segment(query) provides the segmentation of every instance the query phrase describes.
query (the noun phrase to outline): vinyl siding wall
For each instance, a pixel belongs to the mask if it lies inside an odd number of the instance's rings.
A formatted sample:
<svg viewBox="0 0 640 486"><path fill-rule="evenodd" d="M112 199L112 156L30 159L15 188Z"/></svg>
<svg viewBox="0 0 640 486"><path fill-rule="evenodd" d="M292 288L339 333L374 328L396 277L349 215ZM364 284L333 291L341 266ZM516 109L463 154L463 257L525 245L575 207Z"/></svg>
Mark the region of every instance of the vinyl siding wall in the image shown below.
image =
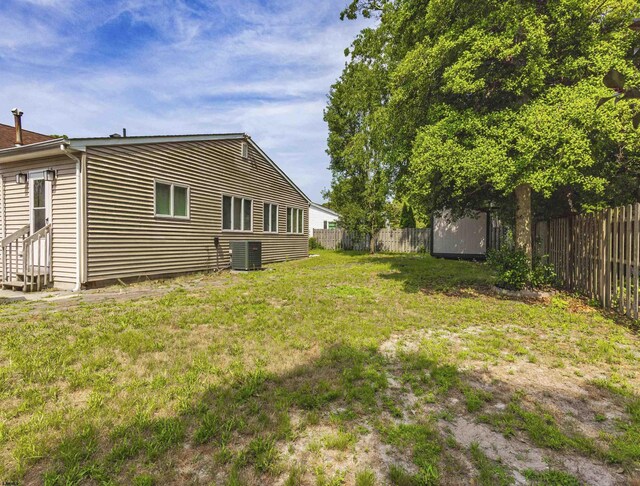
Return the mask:
<svg viewBox="0 0 640 486"><path fill-rule="evenodd" d="M241 158L241 139L198 142L180 142L87 148L87 282L142 276L148 276L206 270L229 266L229 241L247 239L263 241L263 259L265 263L301 258L308 256L308 203L269 162L250 146L248 160ZM188 220L155 217L154 192L156 180L190 187L190 216ZM222 195L245 197L253 200L253 232L222 232ZM300 235L286 234L287 206L304 209L305 232ZM278 234L263 233L263 202L278 203ZM220 237L220 246L216 248L214 239Z"/></svg>
<svg viewBox="0 0 640 486"><path fill-rule="evenodd" d="M44 170L50 168L57 170L57 178L52 184L51 191L53 238L52 249L54 286L60 288L74 288L76 281L76 166L75 162L64 156L35 161L10 163L0 165L0 174L2 181L0 216L0 236L8 236L30 223L29 206L29 184L16 184L16 173Z"/></svg>

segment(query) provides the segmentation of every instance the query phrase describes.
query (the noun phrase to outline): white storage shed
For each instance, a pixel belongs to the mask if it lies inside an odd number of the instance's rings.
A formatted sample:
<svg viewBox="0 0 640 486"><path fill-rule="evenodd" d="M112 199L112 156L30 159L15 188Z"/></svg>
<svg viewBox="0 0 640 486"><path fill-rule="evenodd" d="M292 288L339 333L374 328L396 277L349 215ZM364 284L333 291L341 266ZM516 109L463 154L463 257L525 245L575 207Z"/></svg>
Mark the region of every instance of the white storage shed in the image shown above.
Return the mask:
<svg viewBox="0 0 640 486"><path fill-rule="evenodd" d="M431 255L436 257L462 259L486 259L491 225L489 212L480 211L470 216L454 219L449 210L444 210L440 216L434 215L432 219L431 231Z"/></svg>

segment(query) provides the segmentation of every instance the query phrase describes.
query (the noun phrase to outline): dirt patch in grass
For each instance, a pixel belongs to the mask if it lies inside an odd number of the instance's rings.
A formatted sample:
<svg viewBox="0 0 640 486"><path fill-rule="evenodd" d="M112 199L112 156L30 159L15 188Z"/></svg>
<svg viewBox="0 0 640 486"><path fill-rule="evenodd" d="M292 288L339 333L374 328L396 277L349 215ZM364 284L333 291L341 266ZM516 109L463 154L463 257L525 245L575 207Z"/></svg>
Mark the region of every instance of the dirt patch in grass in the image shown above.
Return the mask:
<svg viewBox="0 0 640 486"><path fill-rule="evenodd" d="M488 330L473 326L462 330L414 331L403 334L394 334L380 345L381 353L392 361L402 356L422 353L434 360L455 363L460 371L456 389L450 399L433 400L432 396L421 405L424 411L445 417L438 422L441 432L463 448L478 447L487 457L502 464L512 475L517 484L527 484L526 471L563 471L588 484L626 484L630 476L637 474L637 466L623 467L604 459L612 437L620 433L620 426L631 419L620 396L592 384L595 380L602 379L606 373L602 366L586 365L578 367L580 374L568 369L549 366L540 360L532 363L523 357L496 362L493 357L485 361L464 358L466 354L458 352L467 348L469 335L475 341ZM503 415L516 396L517 404L514 409L533 424L508 423L500 428L482 422L479 414L484 413L491 417ZM551 449L538 447L527 434L541 433L533 427L550 427L550 433L558 433L558 443L549 442ZM433 343L445 339L449 347L449 354L444 356L433 350ZM415 396L404 401L414 413L421 399ZM636 374L628 375L635 383ZM533 422L540 413L540 423ZM399 381L403 379L402 373L397 372ZM394 388L402 388L398 383Z"/></svg>
<svg viewBox="0 0 640 486"><path fill-rule="evenodd" d="M475 444L489 457L504 464L513 474L517 484L528 484L523 472L528 470L541 471L546 471L550 469L566 471L589 484L608 486L620 485L625 483L625 477L615 469L577 455L559 455L533 446L523 438L507 439L501 434L496 432L486 425L476 423L472 417L459 416L452 423L441 421L440 425L444 433L450 433L461 446L468 448Z"/></svg>

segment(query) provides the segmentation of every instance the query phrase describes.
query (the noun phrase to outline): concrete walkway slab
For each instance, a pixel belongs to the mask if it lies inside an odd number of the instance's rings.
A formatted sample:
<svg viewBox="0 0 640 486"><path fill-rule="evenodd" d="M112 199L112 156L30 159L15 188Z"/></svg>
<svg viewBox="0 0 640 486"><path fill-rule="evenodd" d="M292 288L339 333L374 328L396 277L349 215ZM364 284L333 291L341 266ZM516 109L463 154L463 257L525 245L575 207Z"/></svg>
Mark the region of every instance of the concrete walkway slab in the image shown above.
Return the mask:
<svg viewBox="0 0 640 486"><path fill-rule="evenodd" d="M23 292L0 289L0 304L22 301L50 301L63 300L74 297L78 294L70 291L59 291Z"/></svg>

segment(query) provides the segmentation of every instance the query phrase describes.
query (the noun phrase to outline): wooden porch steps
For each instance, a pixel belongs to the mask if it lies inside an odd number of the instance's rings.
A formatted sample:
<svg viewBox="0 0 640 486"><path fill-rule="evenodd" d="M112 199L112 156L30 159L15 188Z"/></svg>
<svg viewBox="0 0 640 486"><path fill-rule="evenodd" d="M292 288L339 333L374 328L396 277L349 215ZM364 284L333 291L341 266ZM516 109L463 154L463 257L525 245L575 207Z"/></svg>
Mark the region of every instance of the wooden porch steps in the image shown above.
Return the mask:
<svg viewBox="0 0 640 486"><path fill-rule="evenodd" d="M40 282L40 288L42 289L46 288L45 281L45 274L48 270L48 267L40 266L40 275L38 275L38 267L34 267L34 275L27 274L25 279L25 274L21 271L15 273L16 279L1 282L0 285L2 289L13 290L19 290L28 292L36 290L38 287L38 279Z"/></svg>
<svg viewBox="0 0 640 486"><path fill-rule="evenodd" d="M24 281L15 280L13 281L4 281L0 284L2 285L2 289L11 290L24 290L25 285Z"/></svg>

